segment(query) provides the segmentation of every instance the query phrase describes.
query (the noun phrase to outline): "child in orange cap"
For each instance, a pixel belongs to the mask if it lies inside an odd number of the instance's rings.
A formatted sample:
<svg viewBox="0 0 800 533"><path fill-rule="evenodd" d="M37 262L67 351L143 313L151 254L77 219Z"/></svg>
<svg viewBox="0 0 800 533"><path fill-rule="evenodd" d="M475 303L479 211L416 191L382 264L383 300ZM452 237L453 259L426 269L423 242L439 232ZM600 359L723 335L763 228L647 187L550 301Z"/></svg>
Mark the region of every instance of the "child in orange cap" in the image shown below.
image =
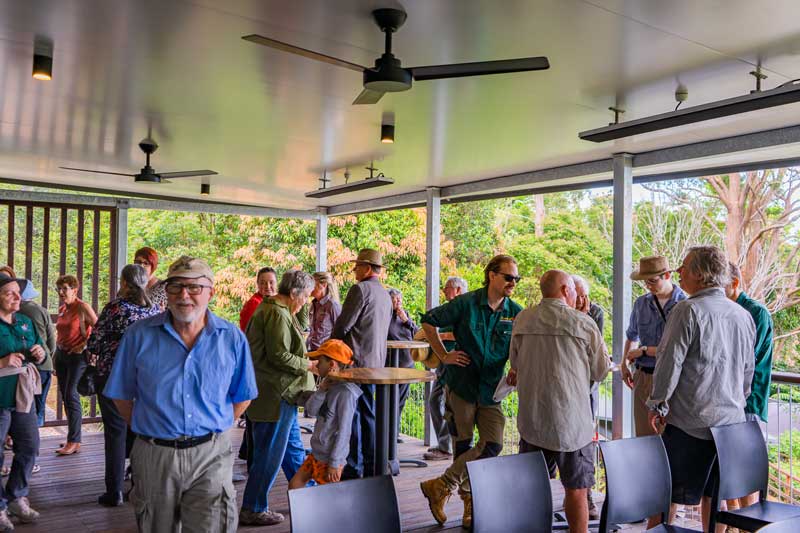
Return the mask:
<svg viewBox="0 0 800 533"><path fill-rule="evenodd" d="M343 341L331 339L323 343L318 350L306 353L307 357L318 359L317 368L318 373L323 379L317 391L306 401L305 409L312 416L316 416L314 431L310 442L312 453L307 456L305 461L289 482L289 489L303 488L312 479L319 484L323 484L340 481L342 471L349 451L352 421L358 398L362 393L360 387L353 383L334 381L326 378L330 372L339 370L352 363L352 351Z"/></svg>

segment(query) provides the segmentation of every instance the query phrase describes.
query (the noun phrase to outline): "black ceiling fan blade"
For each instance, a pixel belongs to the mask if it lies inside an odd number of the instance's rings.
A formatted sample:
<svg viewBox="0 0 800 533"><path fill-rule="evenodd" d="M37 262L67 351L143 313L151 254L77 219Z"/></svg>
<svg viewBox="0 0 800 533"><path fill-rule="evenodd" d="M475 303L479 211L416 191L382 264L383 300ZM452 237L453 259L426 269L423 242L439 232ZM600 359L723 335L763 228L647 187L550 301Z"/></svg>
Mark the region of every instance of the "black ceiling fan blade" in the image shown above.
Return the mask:
<svg viewBox="0 0 800 533"><path fill-rule="evenodd" d="M212 170L193 170L189 171L179 171L175 172L157 173L163 179L170 179L201 176L217 175L218 173Z"/></svg>
<svg viewBox="0 0 800 533"><path fill-rule="evenodd" d="M69 170L83 172L99 173L104 174L124 176L131 177L135 177L137 174L132 174L112 172L107 171L93 170L80 168L66 167L60 167L58 168Z"/></svg>
<svg viewBox="0 0 800 533"><path fill-rule="evenodd" d="M547 70L550 66L547 57L532 57L515 59L479 62L416 67L409 69L412 73L414 80L418 81L477 76L541 70Z"/></svg>
<svg viewBox="0 0 800 533"><path fill-rule="evenodd" d="M333 65L346 68L358 72L363 72L366 67L334 57L279 41L256 34L242 36L242 39L258 44L282 51L291 53Z"/></svg>
<svg viewBox="0 0 800 533"><path fill-rule="evenodd" d="M365 88L356 98L352 103L353 105L370 104L374 104L378 102L382 97L386 93L378 91L374 91Z"/></svg>

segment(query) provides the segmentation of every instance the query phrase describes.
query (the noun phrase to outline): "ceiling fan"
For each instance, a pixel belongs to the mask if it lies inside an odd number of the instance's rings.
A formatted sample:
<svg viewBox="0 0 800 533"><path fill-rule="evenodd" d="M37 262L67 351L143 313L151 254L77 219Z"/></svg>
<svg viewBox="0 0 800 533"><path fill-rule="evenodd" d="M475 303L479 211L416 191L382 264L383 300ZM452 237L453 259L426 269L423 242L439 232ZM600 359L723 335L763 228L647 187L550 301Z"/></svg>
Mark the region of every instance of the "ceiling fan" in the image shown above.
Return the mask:
<svg viewBox="0 0 800 533"><path fill-rule="evenodd" d="M407 17L406 12L399 9L384 8L375 10L371 13L377 25L385 35L385 53L375 61L375 66L371 68L255 34L243 36L244 40L363 73L363 89L352 104L373 104L378 102L385 93L405 91L411 88L413 80L419 81L539 70L549 69L548 57L535 57L490 61L405 68L401 67L401 61L392 54L392 34L402 26Z"/></svg>
<svg viewBox="0 0 800 533"><path fill-rule="evenodd" d="M161 183L170 183L170 179L190 177L214 175L219 174L215 171L211 170L198 170L158 173L150 165L150 155L154 153L158 148L158 144L152 139L148 137L139 142L138 146L146 154L146 165L136 174L121 173L70 167L59 167L59 168L68 170L134 177L136 182Z"/></svg>

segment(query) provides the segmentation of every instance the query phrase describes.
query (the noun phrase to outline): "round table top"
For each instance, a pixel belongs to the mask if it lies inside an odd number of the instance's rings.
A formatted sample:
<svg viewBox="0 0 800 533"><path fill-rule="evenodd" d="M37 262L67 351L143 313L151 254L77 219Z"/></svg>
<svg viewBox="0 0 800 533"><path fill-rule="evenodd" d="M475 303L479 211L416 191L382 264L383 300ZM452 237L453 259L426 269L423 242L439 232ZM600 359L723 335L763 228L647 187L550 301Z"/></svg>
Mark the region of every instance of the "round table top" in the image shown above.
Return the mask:
<svg viewBox="0 0 800 533"><path fill-rule="evenodd" d="M404 384L422 382L431 382L435 380L435 373L423 370L404 368L351 368L329 373L328 377L334 380L365 384L389 385L398 384Z"/></svg>
<svg viewBox="0 0 800 533"><path fill-rule="evenodd" d="M430 347L430 346L427 342L419 341L391 340L387 340L387 347L390 349L426 349Z"/></svg>

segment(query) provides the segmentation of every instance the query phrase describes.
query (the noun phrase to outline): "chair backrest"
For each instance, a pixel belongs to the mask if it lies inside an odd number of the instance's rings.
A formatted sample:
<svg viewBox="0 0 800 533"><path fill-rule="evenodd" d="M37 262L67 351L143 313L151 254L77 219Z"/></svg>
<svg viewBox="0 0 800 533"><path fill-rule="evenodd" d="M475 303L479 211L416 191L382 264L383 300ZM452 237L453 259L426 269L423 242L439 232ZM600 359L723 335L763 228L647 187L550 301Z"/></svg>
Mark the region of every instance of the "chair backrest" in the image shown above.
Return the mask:
<svg viewBox="0 0 800 533"><path fill-rule="evenodd" d="M291 533L315 533L321 531L346 531L350 533L399 533L401 529L400 516L394 483L390 476L378 476L292 490L288 491L291 520Z"/></svg>
<svg viewBox="0 0 800 533"><path fill-rule="evenodd" d="M752 421L730 425L711 428L712 434L716 448L720 474L718 493L719 499L729 499L738 498L758 491L763 493L767 489L769 460L766 443L757 422Z"/></svg>
<svg viewBox="0 0 800 533"><path fill-rule="evenodd" d="M467 467L472 494L473 510L473 533L514 533L518 532L535 533L550 533L552 529L552 498L549 476L543 454L538 452L481 459L468 462Z"/></svg>
<svg viewBox="0 0 800 533"><path fill-rule="evenodd" d="M606 496L603 507L600 524L600 532L605 533L609 524L622 524L636 522L652 515L669 512L671 497L671 475L667 454L660 436L646 436L642 437L602 442L599 444L605 468L606 482Z"/></svg>
<svg viewBox="0 0 800 533"><path fill-rule="evenodd" d="M797 533L800 529L800 517L794 518L780 522L773 523L758 530L757 533Z"/></svg>

